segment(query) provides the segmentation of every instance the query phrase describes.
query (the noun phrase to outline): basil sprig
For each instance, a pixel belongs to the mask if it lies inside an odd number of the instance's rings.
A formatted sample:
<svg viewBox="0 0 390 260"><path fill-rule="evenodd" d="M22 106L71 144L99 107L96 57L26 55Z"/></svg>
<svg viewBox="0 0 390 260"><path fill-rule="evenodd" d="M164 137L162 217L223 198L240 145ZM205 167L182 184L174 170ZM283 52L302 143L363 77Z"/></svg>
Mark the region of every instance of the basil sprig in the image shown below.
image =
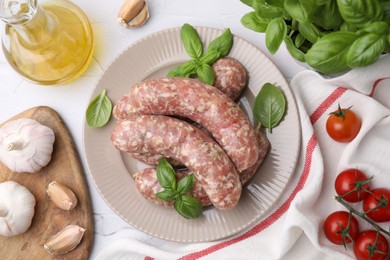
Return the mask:
<svg viewBox="0 0 390 260"><path fill-rule="evenodd" d="M109 120L111 115L112 107L112 103L110 99L108 97L106 93L106 89L105 89L91 101L86 111L86 120L89 126L95 128L101 127L105 125Z"/></svg>
<svg viewBox="0 0 390 260"><path fill-rule="evenodd" d="M281 121L285 115L286 103L285 97L280 89L274 85L270 83L265 83L256 97L254 104L253 111L254 118L263 126L269 129L270 133L272 133L272 129L278 125Z"/></svg>
<svg viewBox="0 0 390 260"><path fill-rule="evenodd" d="M167 201L174 201L174 207L179 214L185 218L190 219L198 217L203 211L202 205L200 201L191 196L187 194L189 190L193 187L194 183L194 176L195 175L191 174L185 177L178 182L177 183L176 178L175 171L165 158L161 158L157 166L157 176L159 184L164 188L164 190L156 194L157 198Z"/></svg>
<svg viewBox="0 0 390 260"><path fill-rule="evenodd" d="M202 82L212 85L214 81L215 76L211 66L216 60L229 54L233 44L233 36L230 31L230 29L225 29L222 35L213 40L209 45L206 52L204 52L201 40L195 28L186 23L181 28L180 32L181 40L186 51L192 59L176 67L169 71L168 76L173 77L190 77L197 75Z"/></svg>
<svg viewBox="0 0 390 260"><path fill-rule="evenodd" d="M374 63L381 55L390 53L390 0L266 0L241 0L242 3L255 9L240 18L243 25L253 31L265 33L266 46L271 54L276 53L284 41L288 51L298 61L305 62L314 69L322 73L330 74L343 72L353 68L363 67Z"/></svg>

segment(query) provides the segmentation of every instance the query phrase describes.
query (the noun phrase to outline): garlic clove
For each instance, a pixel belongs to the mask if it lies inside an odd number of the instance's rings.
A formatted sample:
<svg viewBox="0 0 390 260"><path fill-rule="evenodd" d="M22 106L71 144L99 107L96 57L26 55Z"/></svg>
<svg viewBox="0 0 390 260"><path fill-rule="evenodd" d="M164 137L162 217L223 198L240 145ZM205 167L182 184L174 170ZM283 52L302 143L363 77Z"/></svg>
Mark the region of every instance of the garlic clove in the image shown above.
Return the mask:
<svg viewBox="0 0 390 260"><path fill-rule="evenodd" d="M33 217L35 213L35 207L36 201L34 196L25 186L21 185L16 182L12 181L8 181L0 183L0 236L9 237L15 236L23 233L27 231L31 225Z"/></svg>
<svg viewBox="0 0 390 260"><path fill-rule="evenodd" d="M48 242L44 244L44 248L47 252L51 254L58 255L67 253L77 247L81 241L83 237L85 230L85 229L77 225L69 225L52 237Z"/></svg>
<svg viewBox="0 0 390 260"><path fill-rule="evenodd" d="M127 27L138 27L142 25L148 20L149 16L149 10L147 4L144 0L125 0L122 5L118 14L118 16L117 20L122 26Z"/></svg>
<svg viewBox="0 0 390 260"><path fill-rule="evenodd" d="M144 6L137 16L128 23L128 26L133 27L138 27L142 25L148 20L149 16L149 12L147 4L145 2Z"/></svg>
<svg viewBox="0 0 390 260"><path fill-rule="evenodd" d="M49 184L46 192L55 205L61 209L66 210L72 210L77 204L77 198L73 191L70 188L63 184L54 181Z"/></svg>

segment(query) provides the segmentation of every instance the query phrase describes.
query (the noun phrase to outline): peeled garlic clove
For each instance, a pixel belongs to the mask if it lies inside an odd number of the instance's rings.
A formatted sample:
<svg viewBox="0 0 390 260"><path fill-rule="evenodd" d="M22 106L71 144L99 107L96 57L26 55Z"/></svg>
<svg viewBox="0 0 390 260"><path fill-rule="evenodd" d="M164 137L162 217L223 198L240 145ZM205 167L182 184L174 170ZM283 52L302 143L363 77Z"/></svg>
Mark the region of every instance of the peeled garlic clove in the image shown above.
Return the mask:
<svg viewBox="0 0 390 260"><path fill-rule="evenodd" d="M70 210L74 208L77 204L77 198L73 191L70 188L63 184L54 181L49 184L46 192L55 205L60 208L64 210Z"/></svg>
<svg viewBox="0 0 390 260"><path fill-rule="evenodd" d="M8 181L0 183L0 236L10 237L18 235L23 233L27 231L31 225L32 221L35 211L34 209L36 202L34 195L24 186L17 183L13 181Z"/></svg>
<svg viewBox="0 0 390 260"><path fill-rule="evenodd" d="M117 20L122 26L127 27L137 27L142 25L148 20L149 16L149 12L147 4L144 0L125 0L122 5L118 14L118 18Z"/></svg>
<svg viewBox="0 0 390 260"><path fill-rule="evenodd" d="M77 225L69 225L52 237L48 242L44 244L44 249L49 253L56 255L64 254L72 250L77 247L78 244L80 243L85 231L85 229Z"/></svg>

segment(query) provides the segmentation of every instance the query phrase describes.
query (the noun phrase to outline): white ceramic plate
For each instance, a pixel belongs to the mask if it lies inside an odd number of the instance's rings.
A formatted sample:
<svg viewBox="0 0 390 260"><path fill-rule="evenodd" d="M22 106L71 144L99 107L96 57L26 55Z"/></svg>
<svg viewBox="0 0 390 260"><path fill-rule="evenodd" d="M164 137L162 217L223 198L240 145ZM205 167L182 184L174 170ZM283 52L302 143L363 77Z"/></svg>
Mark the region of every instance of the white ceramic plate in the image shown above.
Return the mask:
<svg viewBox="0 0 390 260"><path fill-rule="evenodd" d="M274 129L272 134L267 134L271 144L271 148L264 162L249 184L244 187L242 196L238 204L234 209L226 211L220 211L212 207L206 208L202 216L192 220L184 219L172 209L158 206L146 200L136 191L134 183L130 175L145 167L145 165L116 150L111 143L110 134L116 123L113 117L104 128L94 129L84 124L84 140L85 154L90 173L97 188L104 199L116 213L131 225L148 234L164 239L182 242L199 242L216 240L230 236L246 228L263 217L279 198L286 186L295 168L299 154L301 133L298 113L294 99L288 85L280 71L262 52L246 41L234 36L234 44L229 56L236 58L245 66L249 74L249 85L240 100L241 107L245 110L253 121L251 109L254 98L264 83L269 82L276 84L283 90L288 104L287 113L282 123ZM172 28L152 34L141 39L130 46L114 60L98 81L96 88L92 94L91 99L105 89L114 103L127 92L131 85L144 79L166 75L171 68L189 59L182 45L180 38L180 28ZM222 34L221 30L202 27L196 27L198 32L205 46L212 40Z"/></svg>

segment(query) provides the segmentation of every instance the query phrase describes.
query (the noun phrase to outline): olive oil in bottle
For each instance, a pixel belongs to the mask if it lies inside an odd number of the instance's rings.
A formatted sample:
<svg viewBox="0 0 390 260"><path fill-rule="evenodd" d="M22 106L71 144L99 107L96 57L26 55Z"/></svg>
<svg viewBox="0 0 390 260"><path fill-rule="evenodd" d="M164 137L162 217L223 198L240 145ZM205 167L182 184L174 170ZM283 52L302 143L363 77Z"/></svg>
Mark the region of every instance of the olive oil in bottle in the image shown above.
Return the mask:
<svg viewBox="0 0 390 260"><path fill-rule="evenodd" d="M93 40L92 29L87 18L80 8L68 0L56 0L48 1L38 5L36 0L13 1L5 0L0 0L2 9L9 6L10 10L0 10L0 18L6 22L5 30L2 41L4 54L13 68L25 78L33 82L46 85L59 84L67 83L79 77L87 68L91 60L93 52Z"/></svg>

